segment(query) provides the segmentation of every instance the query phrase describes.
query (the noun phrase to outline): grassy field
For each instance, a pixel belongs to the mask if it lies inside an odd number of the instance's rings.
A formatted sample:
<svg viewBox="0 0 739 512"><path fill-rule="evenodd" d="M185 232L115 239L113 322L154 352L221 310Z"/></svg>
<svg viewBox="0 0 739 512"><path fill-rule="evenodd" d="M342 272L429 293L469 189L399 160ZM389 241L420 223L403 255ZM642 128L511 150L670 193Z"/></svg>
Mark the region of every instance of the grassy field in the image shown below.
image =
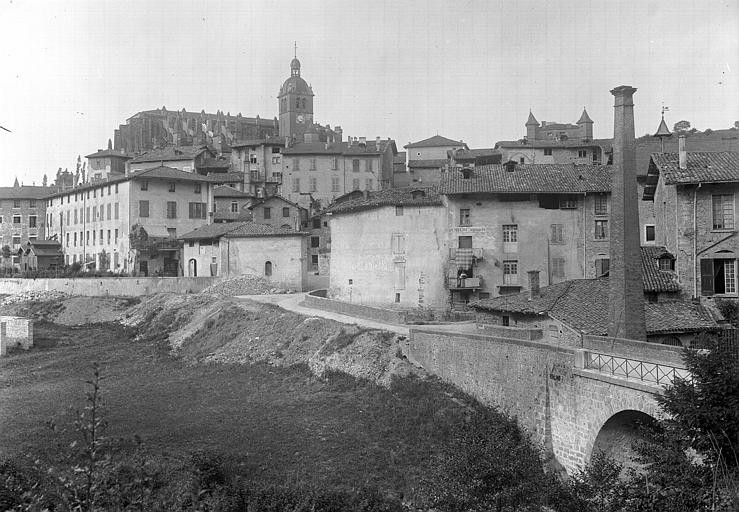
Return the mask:
<svg viewBox="0 0 739 512"><path fill-rule="evenodd" d="M370 486L396 493L407 492L424 472L430 458L445 443L451 428L463 421L470 409L478 406L462 394L436 380L401 379L390 390L338 373L319 380L303 366L280 368L264 365L189 364L171 355L154 343L133 341L133 334L112 323L72 328L41 322L36 325L36 345L30 352L14 352L0 361L0 458L30 453L54 453L58 444L66 441L65 434L53 433L44 423L52 419L59 424L69 424L73 417L70 407L82 407L86 380L91 377L93 361L101 363L103 379L102 392L109 437L140 436L151 451L176 457L198 449L227 454L249 480L290 484L305 484L342 489Z"/></svg>

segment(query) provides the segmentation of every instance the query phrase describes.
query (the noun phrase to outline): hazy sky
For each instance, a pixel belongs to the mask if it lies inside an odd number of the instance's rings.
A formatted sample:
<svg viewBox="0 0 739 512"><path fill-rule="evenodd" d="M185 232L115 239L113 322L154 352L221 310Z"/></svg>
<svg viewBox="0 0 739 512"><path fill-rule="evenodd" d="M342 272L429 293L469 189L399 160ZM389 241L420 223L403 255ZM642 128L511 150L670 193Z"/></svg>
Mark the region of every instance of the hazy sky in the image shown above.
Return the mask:
<svg viewBox="0 0 739 512"><path fill-rule="evenodd" d="M0 185L11 185L16 175L24 184L39 183L46 172L52 180L58 166L74 168L76 157L105 147L115 128L136 112L165 106L172 110L223 112L271 118L277 114L276 94L288 74L295 39L304 78L313 86L315 121L343 127L345 136L393 137L400 146L438 134L467 142L472 147L491 147L496 141L522 138L529 107L540 121L576 122L584 105L593 119L596 138L613 136L612 87L624 84L636 87L636 136L657 130L662 102L669 106L668 125L687 118L697 129L731 127L739 116L739 2L703 0L611 1L364 1L138 1L0 1L0 125L13 132L0 130Z"/></svg>

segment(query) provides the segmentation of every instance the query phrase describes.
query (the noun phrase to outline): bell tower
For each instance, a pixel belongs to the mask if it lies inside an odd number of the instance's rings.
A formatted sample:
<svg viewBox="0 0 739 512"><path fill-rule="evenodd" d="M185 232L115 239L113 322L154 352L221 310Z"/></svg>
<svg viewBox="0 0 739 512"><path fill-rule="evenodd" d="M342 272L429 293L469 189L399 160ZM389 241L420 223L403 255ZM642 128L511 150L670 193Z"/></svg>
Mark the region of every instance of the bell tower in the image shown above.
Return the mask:
<svg viewBox="0 0 739 512"><path fill-rule="evenodd" d="M304 133L313 122L313 90L301 76L301 64L297 57L295 46L295 55L290 64L290 76L283 84L278 95L279 111L279 136L284 137L294 137L298 142L302 142Z"/></svg>

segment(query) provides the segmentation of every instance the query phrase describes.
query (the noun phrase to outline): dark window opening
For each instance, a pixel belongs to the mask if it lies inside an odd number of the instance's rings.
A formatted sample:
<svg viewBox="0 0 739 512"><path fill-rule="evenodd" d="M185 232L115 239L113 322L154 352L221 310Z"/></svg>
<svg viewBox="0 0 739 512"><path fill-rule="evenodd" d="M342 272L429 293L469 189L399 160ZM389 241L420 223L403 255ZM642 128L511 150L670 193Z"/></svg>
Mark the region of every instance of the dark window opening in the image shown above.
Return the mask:
<svg viewBox="0 0 739 512"><path fill-rule="evenodd" d="M539 194L538 196L539 208L548 209L559 209L559 199L557 195L551 194Z"/></svg>
<svg viewBox="0 0 739 512"><path fill-rule="evenodd" d="M510 317L506 315L502 316L502 325L505 326L509 326L510 324Z"/></svg>

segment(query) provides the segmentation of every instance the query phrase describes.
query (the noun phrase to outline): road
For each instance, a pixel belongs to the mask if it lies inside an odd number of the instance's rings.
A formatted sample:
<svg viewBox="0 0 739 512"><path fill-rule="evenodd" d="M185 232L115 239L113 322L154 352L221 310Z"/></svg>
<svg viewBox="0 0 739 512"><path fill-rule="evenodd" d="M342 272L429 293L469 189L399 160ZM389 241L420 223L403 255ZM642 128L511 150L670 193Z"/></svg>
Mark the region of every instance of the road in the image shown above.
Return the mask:
<svg viewBox="0 0 739 512"><path fill-rule="evenodd" d="M382 322L344 314L306 307L303 303L306 293L289 294L249 295L236 296L235 299L244 299L262 303L274 304L284 309L305 315L325 318L348 324L355 324L367 328L384 330L407 336L409 335L409 326ZM476 332L475 323L463 323L436 325L419 325L415 327L458 332Z"/></svg>

